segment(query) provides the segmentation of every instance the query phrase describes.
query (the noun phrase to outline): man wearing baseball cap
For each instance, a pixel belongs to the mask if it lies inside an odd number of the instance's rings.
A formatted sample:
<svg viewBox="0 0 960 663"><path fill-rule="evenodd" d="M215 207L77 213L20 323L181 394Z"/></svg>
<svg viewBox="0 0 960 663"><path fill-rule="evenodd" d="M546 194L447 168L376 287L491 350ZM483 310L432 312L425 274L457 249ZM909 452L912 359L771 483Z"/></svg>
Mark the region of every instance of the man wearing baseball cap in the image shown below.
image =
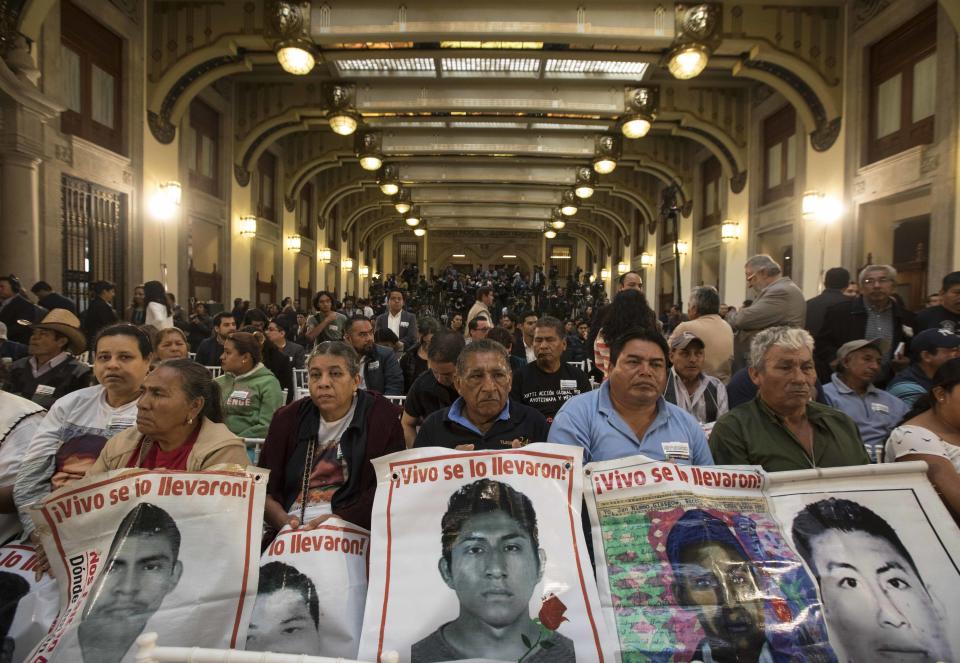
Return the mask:
<svg viewBox="0 0 960 663"><path fill-rule="evenodd" d="M889 433L901 422L909 409L908 405L898 397L877 388L872 384L881 370L882 360L886 353L885 340L877 338L869 340L863 339L846 342L838 349L834 371L830 382L823 387L828 404L846 414L856 423L868 454L874 462L879 462L878 453L884 446Z"/></svg>
<svg viewBox="0 0 960 663"><path fill-rule="evenodd" d="M689 330L671 336L669 343L671 368L668 373L666 387L663 395L665 400L687 411L702 424L715 422L719 416L728 412L728 403L726 389L720 380L703 372L705 357L705 342L698 336Z"/></svg>
<svg viewBox="0 0 960 663"><path fill-rule="evenodd" d="M942 364L958 356L960 352L960 337L946 329L926 329L915 336L910 344L911 364L895 376L886 389L910 406L921 396L927 393L932 386L933 375Z"/></svg>
<svg viewBox="0 0 960 663"><path fill-rule="evenodd" d="M19 323L30 328L28 351L30 355L12 363L10 371L9 390L48 409L58 399L68 393L90 386L92 371L90 366L81 362L71 355L82 353L86 347L86 341L78 319L74 314L64 309L54 309L47 314L40 323L31 323L23 321Z"/></svg>

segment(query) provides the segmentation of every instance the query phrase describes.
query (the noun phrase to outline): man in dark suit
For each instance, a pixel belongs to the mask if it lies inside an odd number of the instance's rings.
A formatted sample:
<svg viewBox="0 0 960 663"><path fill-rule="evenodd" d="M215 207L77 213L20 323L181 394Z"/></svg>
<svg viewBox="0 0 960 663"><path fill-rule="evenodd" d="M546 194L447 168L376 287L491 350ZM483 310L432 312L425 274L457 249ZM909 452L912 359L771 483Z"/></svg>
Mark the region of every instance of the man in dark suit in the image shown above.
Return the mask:
<svg viewBox="0 0 960 663"><path fill-rule="evenodd" d="M7 276L0 276L0 321L7 325L9 340L28 345L31 331L28 326L18 324L18 320L24 320L31 324L40 321L40 310L23 295L20 280L12 274Z"/></svg>
<svg viewBox="0 0 960 663"><path fill-rule="evenodd" d="M831 372L830 363L835 358L837 350L851 340L882 338L885 345L882 368L874 382L877 386L885 385L896 371L906 367L910 363L906 353L894 356L898 345L906 340L905 327L914 328L914 314L903 307L893 295L896 284L896 270L890 265L869 265L860 272L859 279L861 295L834 305L827 310L821 330L815 337L815 358L819 380L824 383L830 382Z"/></svg>
<svg viewBox="0 0 960 663"><path fill-rule="evenodd" d="M850 282L850 274L845 268L837 267L827 270L824 276L824 290L818 295L806 301L806 318L804 327L814 338L818 335L822 326L827 309L834 305L847 301L848 297L843 292Z"/></svg>
<svg viewBox="0 0 960 663"><path fill-rule="evenodd" d="M68 310L76 315L76 306L73 301L54 291L51 285L45 281L37 281L30 290L38 299L38 305L49 311L60 308Z"/></svg>
<svg viewBox="0 0 960 663"><path fill-rule="evenodd" d="M346 322L343 339L352 346L362 360L360 368L362 377L361 388L378 392L385 395L402 395L404 386L402 370L393 351L388 348L375 344L373 327L368 319L362 316L355 316Z"/></svg>
<svg viewBox="0 0 960 663"><path fill-rule="evenodd" d="M388 307L386 312L378 316L375 321L374 329L389 329L395 333L403 345L401 349L408 349L417 343L417 324L415 315L404 310L405 298L403 291L395 288L388 291Z"/></svg>

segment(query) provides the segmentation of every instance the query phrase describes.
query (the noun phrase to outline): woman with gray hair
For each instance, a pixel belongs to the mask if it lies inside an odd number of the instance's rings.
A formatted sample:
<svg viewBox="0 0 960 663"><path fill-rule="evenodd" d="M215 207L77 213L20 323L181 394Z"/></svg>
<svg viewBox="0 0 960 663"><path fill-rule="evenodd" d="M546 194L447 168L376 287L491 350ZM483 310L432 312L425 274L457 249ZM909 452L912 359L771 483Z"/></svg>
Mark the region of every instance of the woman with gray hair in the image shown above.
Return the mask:
<svg viewBox="0 0 960 663"><path fill-rule="evenodd" d="M855 423L845 414L828 406L813 401L816 390L816 371L813 358L813 338L806 330L781 326L760 331L754 338L750 350L749 378L757 387L757 397L733 409L716 422L709 440L715 462L719 465L761 465L767 472L867 464L869 459Z"/></svg>
<svg viewBox="0 0 960 663"><path fill-rule="evenodd" d="M87 476L122 468L166 469L192 471L201 471L220 464L233 464L245 467L248 463L245 444L224 425L219 390L206 368L189 359L175 359L162 362L146 376L137 405L136 426L129 428L109 439Z"/></svg>
<svg viewBox="0 0 960 663"><path fill-rule="evenodd" d="M277 410L270 425L259 464L269 470L265 516L266 525L277 531L286 527L312 529L333 515L368 529L377 479L370 460L405 448L400 419L401 410L379 394L360 389L360 360L352 346L339 341L327 341L316 346L307 359L309 396Z"/></svg>

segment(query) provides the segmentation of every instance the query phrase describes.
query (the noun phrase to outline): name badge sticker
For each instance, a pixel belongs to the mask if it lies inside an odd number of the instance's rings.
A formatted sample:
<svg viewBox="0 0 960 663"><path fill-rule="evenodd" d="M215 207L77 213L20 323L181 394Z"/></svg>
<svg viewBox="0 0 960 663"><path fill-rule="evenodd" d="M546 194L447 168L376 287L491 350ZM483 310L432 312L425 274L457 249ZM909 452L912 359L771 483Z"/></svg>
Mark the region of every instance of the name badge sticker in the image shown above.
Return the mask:
<svg viewBox="0 0 960 663"><path fill-rule="evenodd" d="M368 364L368 368L372 370L376 370L380 368L380 364L379 360L377 360Z"/></svg>
<svg viewBox="0 0 960 663"><path fill-rule="evenodd" d="M576 380L570 380L560 379L560 390L576 390L578 387Z"/></svg>
<svg viewBox="0 0 960 663"><path fill-rule="evenodd" d="M244 407L252 405L252 400L250 396L250 392L246 390L234 390L227 399L227 405L234 406Z"/></svg>
<svg viewBox="0 0 960 663"><path fill-rule="evenodd" d="M665 456L668 460L675 459L690 460L689 442L674 441L662 443L662 449Z"/></svg>
<svg viewBox="0 0 960 663"><path fill-rule="evenodd" d="M407 321L401 321L400 324L401 327L407 327L409 326L409 322Z"/></svg>
<svg viewBox="0 0 960 663"><path fill-rule="evenodd" d="M136 421L135 416L120 416L111 418L108 424L108 429L113 430L120 430L129 428L135 425Z"/></svg>
<svg viewBox="0 0 960 663"><path fill-rule="evenodd" d="M871 409L876 412L885 413L889 413L889 408L887 405L880 403L871 403Z"/></svg>
<svg viewBox="0 0 960 663"><path fill-rule="evenodd" d="M55 392L55 387L50 385L38 384L35 391L34 396L44 396L53 395Z"/></svg>

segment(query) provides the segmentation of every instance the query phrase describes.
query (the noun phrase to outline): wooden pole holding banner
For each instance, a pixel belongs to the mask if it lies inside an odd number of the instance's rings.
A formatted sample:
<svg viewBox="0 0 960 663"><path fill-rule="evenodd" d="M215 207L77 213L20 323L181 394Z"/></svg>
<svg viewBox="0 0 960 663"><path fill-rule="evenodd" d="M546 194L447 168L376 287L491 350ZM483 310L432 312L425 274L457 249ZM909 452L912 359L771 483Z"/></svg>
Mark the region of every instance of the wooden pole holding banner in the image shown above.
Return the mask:
<svg viewBox="0 0 960 663"><path fill-rule="evenodd" d="M266 652L259 652L219 649L211 649L192 647L170 647L157 645L158 633L150 632L139 636L137 640L138 650L135 659L136 663L370 663L350 659ZM399 652L390 651L381 655L381 663L399 663Z"/></svg>
<svg viewBox="0 0 960 663"><path fill-rule="evenodd" d="M852 466L773 472L766 474L766 482L768 486L778 486L788 483L814 480L828 477L832 479L841 478L860 479L870 477L889 477L900 474L927 473L927 463L923 461L911 461L907 462L888 463Z"/></svg>

